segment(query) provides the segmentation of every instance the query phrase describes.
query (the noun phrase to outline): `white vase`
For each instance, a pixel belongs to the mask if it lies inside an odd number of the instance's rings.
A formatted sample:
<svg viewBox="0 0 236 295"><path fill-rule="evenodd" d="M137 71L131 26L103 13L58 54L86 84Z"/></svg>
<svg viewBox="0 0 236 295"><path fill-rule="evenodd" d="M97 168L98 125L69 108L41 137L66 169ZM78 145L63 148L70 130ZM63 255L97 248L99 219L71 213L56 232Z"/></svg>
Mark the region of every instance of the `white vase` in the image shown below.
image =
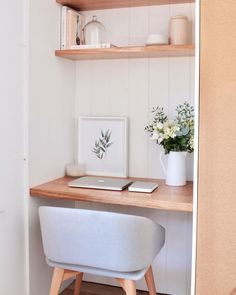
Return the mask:
<svg viewBox="0 0 236 295"><path fill-rule="evenodd" d="M166 176L166 184L170 186L182 186L186 185L186 158L187 152L175 152L171 151L168 155L167 167L166 168L163 162L163 157L164 153L162 152L160 155L160 161Z"/></svg>

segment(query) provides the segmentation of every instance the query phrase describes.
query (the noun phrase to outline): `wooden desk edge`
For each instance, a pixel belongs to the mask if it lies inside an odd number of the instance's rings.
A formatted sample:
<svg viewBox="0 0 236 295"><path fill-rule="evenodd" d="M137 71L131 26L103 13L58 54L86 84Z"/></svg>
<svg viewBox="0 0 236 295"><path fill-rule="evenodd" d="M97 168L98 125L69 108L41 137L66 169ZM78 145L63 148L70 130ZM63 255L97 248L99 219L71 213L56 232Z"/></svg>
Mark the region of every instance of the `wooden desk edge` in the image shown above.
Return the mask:
<svg viewBox="0 0 236 295"><path fill-rule="evenodd" d="M170 211L191 212L193 211L193 204L190 202L183 202L163 200L158 200L154 203L149 200L147 202L143 202L143 200L123 198L100 198L96 196L87 196L85 189L84 193L76 194L71 193L65 194L65 192L47 190L46 188L40 188L41 186L45 186L47 183L32 188L30 188L30 196L35 197L55 199L60 199L76 201L82 201L86 202L99 203L116 205L136 207L143 208L157 209ZM49 185L55 181L52 181L48 183ZM58 178L55 182L59 180Z"/></svg>

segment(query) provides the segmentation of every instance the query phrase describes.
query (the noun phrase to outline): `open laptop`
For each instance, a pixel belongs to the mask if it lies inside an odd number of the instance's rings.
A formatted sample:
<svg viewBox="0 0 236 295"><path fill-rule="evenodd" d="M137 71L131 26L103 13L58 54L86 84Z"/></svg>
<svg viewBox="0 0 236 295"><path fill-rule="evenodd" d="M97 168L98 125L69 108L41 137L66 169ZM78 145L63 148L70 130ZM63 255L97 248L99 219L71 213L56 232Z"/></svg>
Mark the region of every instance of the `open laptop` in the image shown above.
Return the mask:
<svg viewBox="0 0 236 295"><path fill-rule="evenodd" d="M74 180L68 183L68 186L73 187L82 188L99 189L104 190L108 190L121 191L128 187L132 182L132 181L126 179L106 178L98 177L86 176Z"/></svg>

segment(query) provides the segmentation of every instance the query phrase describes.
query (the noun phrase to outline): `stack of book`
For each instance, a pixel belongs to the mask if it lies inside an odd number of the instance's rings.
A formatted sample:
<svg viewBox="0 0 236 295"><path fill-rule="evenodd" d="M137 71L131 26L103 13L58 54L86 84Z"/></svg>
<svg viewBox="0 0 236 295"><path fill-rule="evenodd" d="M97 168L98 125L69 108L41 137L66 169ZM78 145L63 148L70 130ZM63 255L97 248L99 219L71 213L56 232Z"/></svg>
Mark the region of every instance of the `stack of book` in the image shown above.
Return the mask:
<svg viewBox="0 0 236 295"><path fill-rule="evenodd" d="M61 50L71 49L74 46L78 45L83 44L83 29L85 20L84 16L77 11L70 8L64 5L61 9L61 42L60 46Z"/></svg>
<svg viewBox="0 0 236 295"><path fill-rule="evenodd" d="M84 37L83 30L85 23L85 17L77 11L66 6L62 6L61 11L61 40L60 49L62 50L75 49L73 50L84 49L109 48L114 47L116 47L110 43L94 44L84 44Z"/></svg>
<svg viewBox="0 0 236 295"><path fill-rule="evenodd" d="M82 49L97 49L102 48L100 49L111 48L116 47L116 46L110 43L102 43L100 44L89 44L85 45L87 44L81 45L75 45L70 48L71 49L77 50Z"/></svg>

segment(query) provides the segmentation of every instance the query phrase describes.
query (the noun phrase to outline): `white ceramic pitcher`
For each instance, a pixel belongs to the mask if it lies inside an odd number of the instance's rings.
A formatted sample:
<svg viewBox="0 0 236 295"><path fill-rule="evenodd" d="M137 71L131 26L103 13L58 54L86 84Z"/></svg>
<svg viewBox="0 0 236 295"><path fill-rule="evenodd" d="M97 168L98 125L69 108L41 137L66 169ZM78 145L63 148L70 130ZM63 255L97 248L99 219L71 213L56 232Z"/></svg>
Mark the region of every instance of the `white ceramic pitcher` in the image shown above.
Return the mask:
<svg viewBox="0 0 236 295"><path fill-rule="evenodd" d="M168 154L167 169L164 164L163 159L164 152L163 151L160 155L160 161L166 176L166 184L170 186L182 186L186 185L186 158L187 152L176 152L172 151Z"/></svg>

